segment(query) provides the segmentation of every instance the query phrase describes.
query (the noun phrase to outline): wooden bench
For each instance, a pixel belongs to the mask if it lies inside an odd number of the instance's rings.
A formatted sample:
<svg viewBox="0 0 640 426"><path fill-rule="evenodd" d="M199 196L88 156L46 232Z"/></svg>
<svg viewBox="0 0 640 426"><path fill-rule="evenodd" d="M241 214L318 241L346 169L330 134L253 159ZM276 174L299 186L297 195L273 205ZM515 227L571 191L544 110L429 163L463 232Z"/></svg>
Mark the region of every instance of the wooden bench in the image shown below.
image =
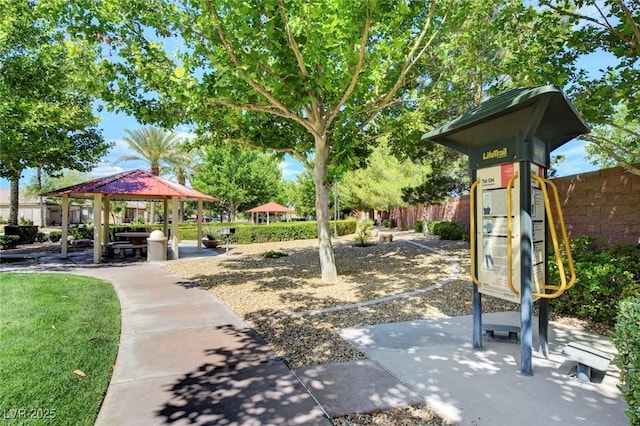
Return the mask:
<svg viewBox="0 0 640 426"><path fill-rule="evenodd" d="M147 248L147 244L133 244L127 241L118 241L114 242L108 243L105 246L107 258L113 258L115 254L115 250L119 250L120 255L121 259L126 257L126 249L131 249L134 253L134 257L141 258L141 250Z"/></svg>
<svg viewBox="0 0 640 426"><path fill-rule="evenodd" d="M504 332L508 333L508 340L511 341L518 342L518 334L521 330L519 326L508 325L502 324L484 324L482 328L485 332L485 337L492 339L496 339L495 332ZM505 338L501 340L506 340Z"/></svg>
<svg viewBox="0 0 640 426"><path fill-rule="evenodd" d="M599 371L605 372L613 359L613 355L592 348L588 346L577 343L571 342L564 347L562 354L567 357L576 361L577 361L577 375L578 379L584 382L591 382L591 370L592 368Z"/></svg>

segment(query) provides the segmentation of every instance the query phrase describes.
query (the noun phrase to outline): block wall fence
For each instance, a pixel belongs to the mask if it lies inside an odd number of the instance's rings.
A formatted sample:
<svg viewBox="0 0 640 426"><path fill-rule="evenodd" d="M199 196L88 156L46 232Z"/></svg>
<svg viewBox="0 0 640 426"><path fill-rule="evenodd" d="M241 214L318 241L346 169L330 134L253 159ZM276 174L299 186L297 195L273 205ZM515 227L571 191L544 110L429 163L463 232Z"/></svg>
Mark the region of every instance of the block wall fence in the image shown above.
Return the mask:
<svg viewBox="0 0 640 426"><path fill-rule="evenodd" d="M636 244L640 243L640 176L626 172L619 167L552 179L557 186L567 230L570 239L585 235L611 243L627 243ZM412 230L414 221L422 218L424 213L427 220L458 222L468 233L469 229L469 195L459 197L451 199L441 204L427 206L426 211L421 207L413 207L398 209L391 211L388 218L395 220L399 227Z"/></svg>

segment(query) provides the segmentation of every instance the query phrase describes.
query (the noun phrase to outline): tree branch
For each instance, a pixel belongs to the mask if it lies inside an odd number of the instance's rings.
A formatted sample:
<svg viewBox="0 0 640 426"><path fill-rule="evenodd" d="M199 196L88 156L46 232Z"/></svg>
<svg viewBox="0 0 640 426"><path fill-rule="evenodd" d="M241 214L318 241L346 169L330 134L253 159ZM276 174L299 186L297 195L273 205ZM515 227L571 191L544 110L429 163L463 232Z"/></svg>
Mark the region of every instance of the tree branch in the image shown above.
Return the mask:
<svg viewBox="0 0 640 426"><path fill-rule="evenodd" d="M597 136L591 135L584 135L580 138L586 141L592 143L597 146L602 150L609 156L615 160L620 166L629 172L636 175L640 176L640 169L634 165L629 164L625 159L606 145L607 143L615 145L619 148L620 146L616 144L612 141L608 139Z"/></svg>
<svg viewBox="0 0 640 426"><path fill-rule="evenodd" d="M380 111L392 104L391 100L398 90L404 85L406 74L414 67L417 62L431 45L440 31L436 30L426 43L421 47L422 42L426 35L435 14L436 2L433 2L430 7L428 18L405 61L398 77L392 88L385 94L377 99L369 103L365 109L373 112L361 123L357 130L359 132L369 123L375 118ZM449 5L442 21L442 25L446 20L449 12L454 0L450 0Z"/></svg>
<svg viewBox="0 0 640 426"><path fill-rule="evenodd" d="M294 36L289 25L289 22L286 15L286 10L282 0L278 0L278 5L280 13L287 35L289 45L295 57L302 75L305 80L308 80L309 76L305 63ZM320 113L315 95L311 89L309 89L309 95L312 100L312 113L309 114L310 111L306 111L309 117L313 117L316 122L320 122Z"/></svg>
<svg viewBox="0 0 640 426"><path fill-rule="evenodd" d="M244 81L252 87L257 92L266 98L268 102L280 112L278 115L282 117L292 119L304 127L313 134L315 134L314 128L304 119L297 114L291 111L277 99L264 87L248 75L242 66L241 62L237 56L233 47L227 39L220 20L219 16L215 7L210 0L207 3L209 11L212 17L222 44L226 51L231 61L234 65ZM273 115L274 111L272 108L267 111L263 111Z"/></svg>
<svg viewBox="0 0 640 426"><path fill-rule="evenodd" d="M355 68L349 85L338 103L328 116L326 122L326 129L330 128L333 121L354 90L364 63L366 49L366 45L372 20L370 5L370 1L366 0L367 14L367 18L363 29L360 46L359 58Z"/></svg>

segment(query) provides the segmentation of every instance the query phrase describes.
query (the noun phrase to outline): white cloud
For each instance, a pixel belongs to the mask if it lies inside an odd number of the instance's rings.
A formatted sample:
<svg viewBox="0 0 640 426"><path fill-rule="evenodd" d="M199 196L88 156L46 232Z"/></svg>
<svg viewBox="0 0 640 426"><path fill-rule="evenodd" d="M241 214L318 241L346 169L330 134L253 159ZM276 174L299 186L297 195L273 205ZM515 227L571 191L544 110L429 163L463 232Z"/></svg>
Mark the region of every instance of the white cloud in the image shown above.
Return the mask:
<svg viewBox="0 0 640 426"><path fill-rule="evenodd" d="M304 168L301 163L288 156L285 156L285 159L278 165L282 173L283 179L288 180L295 180L297 175L303 172Z"/></svg>

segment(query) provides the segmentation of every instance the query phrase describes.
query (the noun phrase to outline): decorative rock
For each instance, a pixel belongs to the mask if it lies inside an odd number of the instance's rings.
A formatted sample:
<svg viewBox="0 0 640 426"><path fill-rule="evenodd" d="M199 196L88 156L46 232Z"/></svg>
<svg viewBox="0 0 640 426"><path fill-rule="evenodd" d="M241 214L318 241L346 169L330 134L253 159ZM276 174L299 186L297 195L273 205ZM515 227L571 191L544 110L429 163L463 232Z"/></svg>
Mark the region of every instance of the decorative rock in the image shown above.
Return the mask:
<svg viewBox="0 0 640 426"><path fill-rule="evenodd" d="M379 236L379 244L391 242L393 241L393 234L385 233L381 233Z"/></svg>

